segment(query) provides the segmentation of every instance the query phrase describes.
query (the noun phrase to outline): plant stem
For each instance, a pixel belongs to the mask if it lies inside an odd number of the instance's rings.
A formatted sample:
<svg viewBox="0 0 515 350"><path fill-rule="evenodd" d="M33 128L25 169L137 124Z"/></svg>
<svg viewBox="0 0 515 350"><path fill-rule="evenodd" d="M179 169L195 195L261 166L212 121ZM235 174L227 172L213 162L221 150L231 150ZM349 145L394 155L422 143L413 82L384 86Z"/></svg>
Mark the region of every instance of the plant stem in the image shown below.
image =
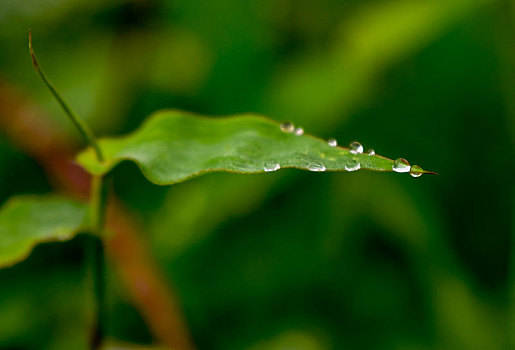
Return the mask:
<svg viewBox="0 0 515 350"><path fill-rule="evenodd" d="M106 202L106 197L105 184L102 176L93 176L91 181L90 206L90 211L91 229L95 232L100 234L103 229L105 216Z"/></svg>
<svg viewBox="0 0 515 350"><path fill-rule="evenodd" d="M105 214L106 210L107 190L107 186L104 180L101 176L93 176L91 184L90 209L91 227L91 231L96 234L91 237L89 250L93 279L93 286L96 303L96 321L90 339L90 349L100 349L104 335L106 315L107 310L105 300L105 261L104 246L102 240Z"/></svg>
<svg viewBox="0 0 515 350"><path fill-rule="evenodd" d="M46 75L40 67L36 58L32 45L32 36L29 28L29 48L33 64L36 70L43 81L74 125L88 144L93 148L99 161L102 162L104 158L100 148L92 132L86 123L74 113L57 91L53 84L49 80Z"/></svg>
<svg viewBox="0 0 515 350"><path fill-rule="evenodd" d="M92 271L94 296L96 301L95 310L95 322L91 331L90 338L90 349L95 350L100 349L101 347L104 336L104 328L106 311L104 282L105 278L105 267L104 250L102 240L98 237L93 236L89 237L88 246L89 259L91 264Z"/></svg>
<svg viewBox="0 0 515 350"><path fill-rule="evenodd" d="M104 322L106 318L105 295L105 262L104 247L102 239L107 197L107 187L101 176L94 176L92 179L90 193L90 231L92 235L89 246L89 252L93 278L93 286L96 303L96 319L90 341L90 348L94 350L99 349L101 346L104 334ZM65 113L84 139L94 150L97 157L98 161L103 162L104 158L101 150L96 140L92 131L86 123L74 113L57 91L38 64L32 45L32 38L30 28L29 30L29 48L33 64L37 72L62 108Z"/></svg>

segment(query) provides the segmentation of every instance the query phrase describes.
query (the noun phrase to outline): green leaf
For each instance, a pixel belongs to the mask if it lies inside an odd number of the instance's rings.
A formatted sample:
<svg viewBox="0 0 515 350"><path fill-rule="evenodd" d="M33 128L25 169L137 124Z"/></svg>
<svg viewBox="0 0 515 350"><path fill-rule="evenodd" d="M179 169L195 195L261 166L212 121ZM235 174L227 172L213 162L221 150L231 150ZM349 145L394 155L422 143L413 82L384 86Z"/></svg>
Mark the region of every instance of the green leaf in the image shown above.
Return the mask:
<svg viewBox="0 0 515 350"><path fill-rule="evenodd" d="M272 168L275 162L282 168L293 168L317 171L343 171L359 162L361 169L380 171L392 171L393 160L381 156L364 154L351 154L347 148L329 146L327 142L309 135L296 136L295 133L282 131L279 123L260 116L249 114L227 117L208 118L177 110L166 110L157 112L141 127L133 133L125 137L104 139L100 141L100 147L106 159L104 162L99 162L90 148L78 155L78 160L91 174L104 175L123 160L130 160L135 162L150 181L156 184L173 184L194 176L209 172L222 171L238 173L259 173L265 171L265 167Z"/></svg>
<svg viewBox="0 0 515 350"><path fill-rule="evenodd" d="M10 266L26 258L30 253L34 246L42 242L70 240L85 226L86 221L87 208L85 204L76 202L72 200L56 196L23 196L10 198L0 209L0 267Z"/></svg>

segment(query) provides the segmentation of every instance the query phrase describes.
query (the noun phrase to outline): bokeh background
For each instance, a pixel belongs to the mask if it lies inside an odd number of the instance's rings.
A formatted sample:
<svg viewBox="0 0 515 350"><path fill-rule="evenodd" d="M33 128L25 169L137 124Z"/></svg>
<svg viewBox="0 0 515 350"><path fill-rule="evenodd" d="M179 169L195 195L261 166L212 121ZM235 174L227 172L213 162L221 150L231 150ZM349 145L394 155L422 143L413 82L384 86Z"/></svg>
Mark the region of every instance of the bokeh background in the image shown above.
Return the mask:
<svg viewBox="0 0 515 350"><path fill-rule="evenodd" d="M280 121L289 120L322 138L336 137L341 145L356 140L390 158L403 157L441 175L414 179L406 174L362 172L346 173L313 173L291 170L261 175L210 174L168 188L149 184L133 164L122 164L113 172L114 190L132 216L143 224L142 239L180 305L194 342L199 349L515 349L515 261L513 256L515 89L515 2L508 0L192 0L188 1L84 0L0 0L0 188L1 204L11 195L54 192L53 183L41 163L20 145L19 139L32 137L9 129L21 114L35 113L47 119L32 119L31 127L54 123L76 148L82 142L33 70L27 48L27 29L32 28L35 49L43 67L72 107L101 135L118 135L133 131L153 110L172 107L214 116L253 111ZM92 297L87 287L82 237L69 242L42 245L24 262L0 271L0 349L85 349ZM125 342L150 345L158 342L114 269L108 268L109 337Z"/></svg>

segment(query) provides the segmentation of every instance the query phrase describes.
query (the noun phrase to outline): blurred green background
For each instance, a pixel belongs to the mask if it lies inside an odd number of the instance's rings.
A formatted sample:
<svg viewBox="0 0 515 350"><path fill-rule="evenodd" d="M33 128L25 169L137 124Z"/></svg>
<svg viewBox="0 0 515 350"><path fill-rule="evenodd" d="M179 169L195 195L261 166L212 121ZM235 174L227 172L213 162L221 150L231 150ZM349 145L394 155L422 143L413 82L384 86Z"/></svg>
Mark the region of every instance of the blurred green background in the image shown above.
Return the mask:
<svg viewBox="0 0 515 350"><path fill-rule="evenodd" d="M515 259L513 255L515 90L515 2L510 0L221 0L159 1L113 0L0 0L0 79L52 117L72 137L81 140L33 70L27 48L27 28L32 28L35 49L45 70L74 109L90 123L98 135L122 134L133 130L155 109L173 107L213 116L252 111L280 121L289 120L322 138L336 137L341 145L356 140L390 158L403 157L441 175L414 179L406 174L361 172L349 173L313 173L291 170L262 175L211 174L170 187L150 185L132 164L123 164L113 171L115 193L146 226L145 239L178 296L196 345L201 349L515 349ZM39 246L25 262L0 271L0 349L84 349L91 296L85 287L83 254L80 237L71 242ZM52 192L50 182L39 164L21 150L0 130L0 203L15 194ZM153 338L115 272L109 269L109 337L149 345Z"/></svg>

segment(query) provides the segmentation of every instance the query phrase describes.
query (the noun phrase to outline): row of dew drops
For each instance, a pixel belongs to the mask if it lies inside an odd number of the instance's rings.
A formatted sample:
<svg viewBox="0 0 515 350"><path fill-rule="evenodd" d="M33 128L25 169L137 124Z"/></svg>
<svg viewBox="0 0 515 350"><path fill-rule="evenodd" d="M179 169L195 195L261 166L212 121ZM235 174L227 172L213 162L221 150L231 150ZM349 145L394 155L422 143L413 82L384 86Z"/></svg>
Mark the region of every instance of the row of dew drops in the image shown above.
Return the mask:
<svg viewBox="0 0 515 350"><path fill-rule="evenodd" d="M396 159L392 166L392 170L399 173L409 172L412 177L420 177L424 171L420 166L416 165L411 166L407 160L403 158ZM291 122L285 122L280 125L281 132L292 133L299 136L304 134L304 129L300 127L295 127ZM272 172L280 169L280 164L274 161L267 161L264 165L264 172ZM353 154L362 154L364 150L362 145L358 142L352 142L349 146L349 151ZM354 171L358 170L362 167L358 161L353 159L345 165L345 170L350 171ZM327 169L323 164L311 163L306 167L311 171L324 171ZM339 144L336 139L332 138L327 141L329 146L335 147ZM374 156L376 152L372 149L368 149L366 153L370 156Z"/></svg>

